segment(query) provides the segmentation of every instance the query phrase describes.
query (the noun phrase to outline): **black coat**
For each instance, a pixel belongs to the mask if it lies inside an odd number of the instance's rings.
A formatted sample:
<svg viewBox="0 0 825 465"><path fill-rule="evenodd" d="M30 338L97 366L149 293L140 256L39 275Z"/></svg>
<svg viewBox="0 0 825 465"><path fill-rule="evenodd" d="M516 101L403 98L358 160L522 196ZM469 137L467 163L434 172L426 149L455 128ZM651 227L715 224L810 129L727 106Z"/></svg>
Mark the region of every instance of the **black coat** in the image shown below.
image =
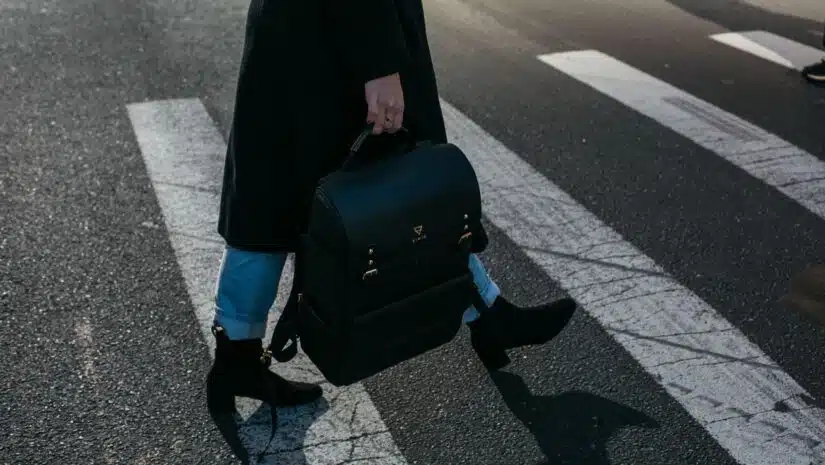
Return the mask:
<svg viewBox="0 0 825 465"><path fill-rule="evenodd" d="M405 101L404 125L418 139L445 143L446 137L431 56L427 40L421 0L252 0L247 17L246 34L225 165L218 231L229 245L247 250L293 252L304 227L315 186L322 176L340 165L350 145L365 126L367 110L364 93L364 83L400 71Z"/></svg>

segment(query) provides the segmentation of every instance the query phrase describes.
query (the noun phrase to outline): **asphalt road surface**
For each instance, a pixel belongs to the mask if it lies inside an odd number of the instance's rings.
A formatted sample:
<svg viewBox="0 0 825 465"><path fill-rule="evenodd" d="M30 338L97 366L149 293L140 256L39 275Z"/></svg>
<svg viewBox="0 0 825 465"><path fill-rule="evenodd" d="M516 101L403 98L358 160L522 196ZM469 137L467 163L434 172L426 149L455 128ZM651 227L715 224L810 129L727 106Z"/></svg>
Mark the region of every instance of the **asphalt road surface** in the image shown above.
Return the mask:
<svg viewBox="0 0 825 465"><path fill-rule="evenodd" d="M502 290L516 302L530 304L568 294L583 302L583 310L559 338L546 346L513 351L513 365L494 377L485 372L470 348L466 329L452 343L354 386L338 390L327 384L320 403L282 411L275 439L270 443L267 407L241 402L238 423L244 445L260 463L286 465L531 465L536 464L655 465L825 465L825 329L778 304L792 276L825 257L825 90L805 83L796 70L820 57L825 4L802 0L766 10L761 2L694 0L428 0L427 20L450 136L469 154L482 182L487 224L493 241L483 258ZM97 0L0 0L0 429L0 464L237 464L204 408L203 378L211 360L211 296L222 247L214 231L223 149L231 114L247 4L243 1ZM321 379L303 356L276 369L294 378Z"/></svg>

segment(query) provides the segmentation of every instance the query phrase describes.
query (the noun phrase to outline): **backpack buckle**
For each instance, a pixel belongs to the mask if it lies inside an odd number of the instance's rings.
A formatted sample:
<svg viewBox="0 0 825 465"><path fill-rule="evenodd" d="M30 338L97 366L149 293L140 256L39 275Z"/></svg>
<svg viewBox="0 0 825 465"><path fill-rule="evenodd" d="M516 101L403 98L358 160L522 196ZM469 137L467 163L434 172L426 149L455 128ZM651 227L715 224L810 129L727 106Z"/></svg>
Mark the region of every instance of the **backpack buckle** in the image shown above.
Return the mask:
<svg viewBox="0 0 825 465"><path fill-rule="evenodd" d="M271 365L272 355L271 351L267 348L268 349L264 349L260 357L260 361L263 365L267 366Z"/></svg>

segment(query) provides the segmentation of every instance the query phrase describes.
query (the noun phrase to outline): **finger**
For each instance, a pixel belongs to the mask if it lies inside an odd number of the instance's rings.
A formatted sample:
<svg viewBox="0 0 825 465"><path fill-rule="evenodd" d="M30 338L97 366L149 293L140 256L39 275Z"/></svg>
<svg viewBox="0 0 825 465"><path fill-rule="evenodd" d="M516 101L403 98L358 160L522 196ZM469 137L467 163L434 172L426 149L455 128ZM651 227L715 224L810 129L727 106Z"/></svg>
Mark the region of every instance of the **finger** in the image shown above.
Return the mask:
<svg viewBox="0 0 825 465"><path fill-rule="evenodd" d="M383 115L378 102L378 97L376 93L367 94L367 115L366 122L374 124L373 130L373 134L379 134L383 123Z"/></svg>
<svg viewBox="0 0 825 465"><path fill-rule="evenodd" d="M400 122L402 114L396 110L394 111L389 111L386 113L385 124L386 131L393 134L397 132L400 128Z"/></svg>
<svg viewBox="0 0 825 465"><path fill-rule="evenodd" d="M383 123L386 132L391 133L395 133L396 131L395 126L395 122L397 113L396 109L390 107L386 109L385 116Z"/></svg>
<svg viewBox="0 0 825 465"><path fill-rule="evenodd" d="M386 125L385 120L386 116L385 109L382 105L378 105L375 112L375 117L374 121L373 134L381 134L384 130Z"/></svg>
<svg viewBox="0 0 825 465"><path fill-rule="evenodd" d="M374 122L377 113L378 103L378 97L376 93L372 92L368 92L366 95L367 113L367 122Z"/></svg>
<svg viewBox="0 0 825 465"><path fill-rule="evenodd" d="M397 106L393 97L391 95L387 100L379 101L379 106L384 112L383 116L380 122L383 126L383 130L386 132L393 133L395 132L394 127L395 113L397 112Z"/></svg>
<svg viewBox="0 0 825 465"><path fill-rule="evenodd" d="M388 131L394 133L400 129L403 119L403 99L398 99L390 97L386 109L385 116L388 127Z"/></svg>
<svg viewBox="0 0 825 465"><path fill-rule="evenodd" d="M393 130L396 131L400 130L403 124L403 118L404 114L403 107L402 107L398 109L397 109L395 113L393 115Z"/></svg>

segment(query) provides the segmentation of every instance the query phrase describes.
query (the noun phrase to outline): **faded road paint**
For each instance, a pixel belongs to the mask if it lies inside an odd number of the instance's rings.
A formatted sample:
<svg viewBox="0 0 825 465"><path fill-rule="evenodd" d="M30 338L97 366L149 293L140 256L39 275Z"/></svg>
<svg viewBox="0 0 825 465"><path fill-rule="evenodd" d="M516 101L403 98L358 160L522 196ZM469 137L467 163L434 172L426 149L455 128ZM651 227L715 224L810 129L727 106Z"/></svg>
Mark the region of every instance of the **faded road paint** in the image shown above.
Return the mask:
<svg viewBox="0 0 825 465"><path fill-rule="evenodd" d="M820 49L796 42L781 36L765 31L749 31L747 32L731 32L711 35L710 38L716 41L788 68L799 70L809 65L819 61L825 56L825 52ZM822 30L816 32L821 36Z"/></svg>
<svg viewBox="0 0 825 465"><path fill-rule="evenodd" d="M543 62L656 121L722 158L782 193L825 220L825 163L809 153L774 135L742 119L654 77L594 49L543 55L537 57Z"/></svg>

